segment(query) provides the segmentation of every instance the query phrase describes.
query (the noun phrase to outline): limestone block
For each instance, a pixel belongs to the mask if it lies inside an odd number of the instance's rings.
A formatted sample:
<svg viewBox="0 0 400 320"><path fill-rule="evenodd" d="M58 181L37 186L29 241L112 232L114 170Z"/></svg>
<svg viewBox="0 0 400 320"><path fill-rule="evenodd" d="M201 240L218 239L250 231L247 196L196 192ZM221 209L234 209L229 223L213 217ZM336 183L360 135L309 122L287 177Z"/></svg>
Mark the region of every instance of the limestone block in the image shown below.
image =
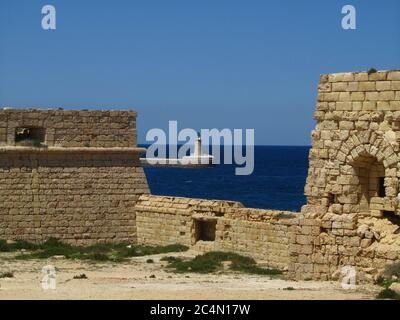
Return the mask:
<svg viewBox="0 0 400 320"><path fill-rule="evenodd" d="M339 124L339 129L347 130L351 130L354 129L354 123L350 121L340 121Z"/></svg>
<svg viewBox="0 0 400 320"><path fill-rule="evenodd" d="M395 91L383 91L379 92L379 100L383 101L387 101L394 100L395 98Z"/></svg>
<svg viewBox="0 0 400 320"><path fill-rule="evenodd" d="M390 110L400 110L400 100L396 100L398 101L391 101L389 102L389 106Z"/></svg>
<svg viewBox="0 0 400 320"><path fill-rule="evenodd" d="M400 71L390 71L387 76L387 79L390 80L394 80L399 81L400 79Z"/></svg>
<svg viewBox="0 0 400 320"><path fill-rule="evenodd" d="M327 93L323 93L322 96L322 100L320 101L330 102L345 101L343 100L339 100L339 92L331 92ZM349 99L350 99L350 95L349 94ZM349 101L351 101L350 100L346 100Z"/></svg>
<svg viewBox="0 0 400 320"><path fill-rule="evenodd" d="M380 111L386 111L391 110L389 101L378 101L377 104L377 110Z"/></svg>
<svg viewBox="0 0 400 320"><path fill-rule="evenodd" d="M353 105L349 97L349 101L345 102L337 102L336 105L336 110L341 111L349 111L353 110Z"/></svg>
<svg viewBox="0 0 400 320"><path fill-rule="evenodd" d="M368 101L378 101L379 99L379 92L372 91L374 92L366 92L365 95L365 100Z"/></svg>
<svg viewBox="0 0 400 320"><path fill-rule="evenodd" d="M387 79L387 72L381 71L378 72L369 74L369 80L376 81L383 81Z"/></svg>
<svg viewBox="0 0 400 320"><path fill-rule="evenodd" d="M391 81L391 85L390 89L387 90L399 91L400 89L400 81Z"/></svg>
<svg viewBox="0 0 400 320"><path fill-rule="evenodd" d="M358 91L358 88L359 82L358 82L352 81L354 82L349 82L347 86L347 91Z"/></svg>
<svg viewBox="0 0 400 320"><path fill-rule="evenodd" d="M328 81L331 82L340 82L344 81L344 75L346 74L342 73L335 73L337 74L332 74L328 75Z"/></svg>
<svg viewBox="0 0 400 320"><path fill-rule="evenodd" d="M359 91L374 91L376 90L376 86L374 81L362 81L364 82L360 82L358 87Z"/></svg>
<svg viewBox="0 0 400 320"><path fill-rule="evenodd" d="M353 101L351 99L351 94L348 92L341 92L340 91L338 100L334 100L336 101L343 102L349 102Z"/></svg>
<svg viewBox="0 0 400 320"><path fill-rule="evenodd" d="M335 92L346 91L347 89L347 82L335 82L331 84L332 88L331 86L333 92Z"/></svg>
<svg viewBox="0 0 400 320"><path fill-rule="evenodd" d="M376 90L379 91L387 91L391 90L391 81L377 81L376 84Z"/></svg>
<svg viewBox="0 0 400 320"><path fill-rule="evenodd" d="M357 81L367 81L369 78L368 73L364 72L358 72L360 73L355 73L354 76L354 80Z"/></svg>
<svg viewBox="0 0 400 320"><path fill-rule="evenodd" d="M332 90L332 84L330 83L320 83L318 87L318 91L321 92L331 92ZM332 91L336 91L338 90L334 90Z"/></svg>

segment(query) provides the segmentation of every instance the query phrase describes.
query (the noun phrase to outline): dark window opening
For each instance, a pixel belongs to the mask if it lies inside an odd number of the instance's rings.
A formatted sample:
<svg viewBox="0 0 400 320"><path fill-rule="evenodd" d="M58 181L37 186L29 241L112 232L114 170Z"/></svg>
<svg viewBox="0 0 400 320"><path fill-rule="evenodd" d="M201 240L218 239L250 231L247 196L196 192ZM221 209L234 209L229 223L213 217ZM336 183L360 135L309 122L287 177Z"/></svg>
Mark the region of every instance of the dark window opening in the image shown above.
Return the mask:
<svg viewBox="0 0 400 320"><path fill-rule="evenodd" d="M330 205L334 204L335 197L334 194L330 193L328 195L328 205Z"/></svg>
<svg viewBox="0 0 400 320"><path fill-rule="evenodd" d="M400 216L396 214L392 211L383 211L383 217L390 221L393 224L400 226ZM399 229L397 229L395 233L398 233L400 231L400 227Z"/></svg>
<svg viewBox="0 0 400 320"><path fill-rule="evenodd" d="M328 193L327 199L328 201L328 206L330 206L330 205L339 203L338 200L338 195L336 194Z"/></svg>
<svg viewBox="0 0 400 320"><path fill-rule="evenodd" d="M320 233L328 233L328 229L324 227L320 227Z"/></svg>
<svg viewBox="0 0 400 320"><path fill-rule="evenodd" d="M378 196L381 197L385 197L386 195L384 183L384 177L379 177L378 180Z"/></svg>
<svg viewBox="0 0 400 320"><path fill-rule="evenodd" d="M16 128L15 137L15 141L17 144L24 145L38 145L38 146L45 142L45 130L44 128L32 127L18 127L20 128Z"/></svg>
<svg viewBox="0 0 400 320"><path fill-rule="evenodd" d="M214 241L215 239L216 227L216 220L195 220L195 235L196 241L202 240L203 241Z"/></svg>

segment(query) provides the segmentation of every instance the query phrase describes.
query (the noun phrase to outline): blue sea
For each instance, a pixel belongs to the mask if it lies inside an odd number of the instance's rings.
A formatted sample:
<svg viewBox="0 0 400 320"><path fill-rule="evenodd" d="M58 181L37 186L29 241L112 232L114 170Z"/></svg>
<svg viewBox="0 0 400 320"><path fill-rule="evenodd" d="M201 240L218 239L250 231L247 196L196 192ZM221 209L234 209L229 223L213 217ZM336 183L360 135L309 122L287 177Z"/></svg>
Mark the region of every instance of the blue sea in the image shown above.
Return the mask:
<svg viewBox="0 0 400 320"><path fill-rule="evenodd" d="M152 194L212 199L231 200L238 201L249 207L299 211L301 206L305 204L304 189L308 167L308 155L310 147L306 146L255 146L255 162L254 171L251 175L245 176L235 175L235 165L219 165L209 168L183 168L161 167L145 167L145 171Z"/></svg>

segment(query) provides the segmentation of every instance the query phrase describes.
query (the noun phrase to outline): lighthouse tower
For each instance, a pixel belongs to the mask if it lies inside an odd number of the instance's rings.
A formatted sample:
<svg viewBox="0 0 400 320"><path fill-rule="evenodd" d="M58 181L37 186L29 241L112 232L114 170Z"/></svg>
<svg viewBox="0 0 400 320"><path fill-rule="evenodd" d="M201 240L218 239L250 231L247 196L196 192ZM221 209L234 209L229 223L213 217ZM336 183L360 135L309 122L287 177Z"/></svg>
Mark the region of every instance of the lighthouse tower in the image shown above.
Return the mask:
<svg viewBox="0 0 400 320"><path fill-rule="evenodd" d="M202 146L201 137L199 133L194 145L194 153L189 156L184 156L180 162L184 165L211 165L213 160L213 156L208 154L204 154L202 151Z"/></svg>

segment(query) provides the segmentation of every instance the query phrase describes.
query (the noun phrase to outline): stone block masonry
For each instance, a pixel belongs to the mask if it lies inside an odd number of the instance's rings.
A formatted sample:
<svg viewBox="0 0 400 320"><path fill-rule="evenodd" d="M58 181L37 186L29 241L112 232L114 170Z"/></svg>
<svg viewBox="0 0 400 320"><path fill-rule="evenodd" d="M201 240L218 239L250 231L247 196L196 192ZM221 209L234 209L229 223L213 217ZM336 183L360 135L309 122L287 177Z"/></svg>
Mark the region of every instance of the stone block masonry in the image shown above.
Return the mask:
<svg viewBox="0 0 400 320"><path fill-rule="evenodd" d="M276 268L286 269L289 262L289 236L291 226L296 225L297 221L295 214L291 212L245 208L241 203L228 201L194 199L190 198L170 197L143 195L139 199L136 205L138 242L142 244L163 245L179 243L189 246L194 246L198 243L209 243L208 250L229 251L236 252L256 259Z"/></svg>
<svg viewBox="0 0 400 320"><path fill-rule="evenodd" d="M20 129L29 129L33 132L42 131L42 142L49 147L132 147L137 145L136 120L136 112L130 111L105 111L95 110L91 111L85 110L35 109L21 109L3 108L0 112L0 146L7 146L24 145L25 141L17 141L16 132ZM36 135L35 138L39 140L41 137Z"/></svg>
<svg viewBox="0 0 400 320"><path fill-rule="evenodd" d="M127 111L77 111L22 109L2 109L0 113L0 140L2 145L0 152L0 239L22 239L41 243L51 236L73 244L86 244L102 242L136 242L136 219L134 207L138 197L149 192L147 182L139 160L139 155L145 151L136 147L136 113Z"/></svg>
<svg viewBox="0 0 400 320"><path fill-rule="evenodd" d="M315 116L317 123L312 133L312 147L309 154L309 166L305 189L307 200L300 213L246 208L239 202L197 199L150 195L139 157L145 150L136 147L136 113L125 111L77 111L22 109L0 109L0 239L22 239L39 242L55 237L71 243L84 244L99 242L127 242L151 245L182 244L205 250L233 251L262 261L269 266L287 270L291 279L340 280L343 266L355 268L357 282L371 282L381 275L386 266L400 260L400 71L382 71L373 73L360 72L322 75L320 79Z"/></svg>
<svg viewBox="0 0 400 320"><path fill-rule="evenodd" d="M292 247L289 271L294 278L337 279L343 266L354 266L359 281L374 281L387 265L400 259L400 208L399 204L400 150L400 71L382 71L369 74L365 72L322 75L320 79L315 117L317 124L312 134L312 148L309 155L309 168L305 191L307 198L307 205L302 209L303 219L296 231L297 244ZM306 226L311 224L321 229L318 235L308 235L306 243L300 244L306 239L298 238Z"/></svg>
<svg viewBox="0 0 400 320"><path fill-rule="evenodd" d="M383 71L374 73L359 72L322 75L320 79L315 116L317 123L312 133L312 146L309 156L309 167L305 190L307 202L300 213L279 212L268 210L243 208L241 203L167 197L141 196L136 205L138 242L155 244L180 243L194 245L200 242L207 242L210 250L234 251L264 261L272 267L286 268L291 279L340 280L343 266L355 268L358 283L375 281L386 266L400 260L400 192L399 188L400 168L400 71ZM285 219L275 219L280 216L290 217Z"/></svg>

